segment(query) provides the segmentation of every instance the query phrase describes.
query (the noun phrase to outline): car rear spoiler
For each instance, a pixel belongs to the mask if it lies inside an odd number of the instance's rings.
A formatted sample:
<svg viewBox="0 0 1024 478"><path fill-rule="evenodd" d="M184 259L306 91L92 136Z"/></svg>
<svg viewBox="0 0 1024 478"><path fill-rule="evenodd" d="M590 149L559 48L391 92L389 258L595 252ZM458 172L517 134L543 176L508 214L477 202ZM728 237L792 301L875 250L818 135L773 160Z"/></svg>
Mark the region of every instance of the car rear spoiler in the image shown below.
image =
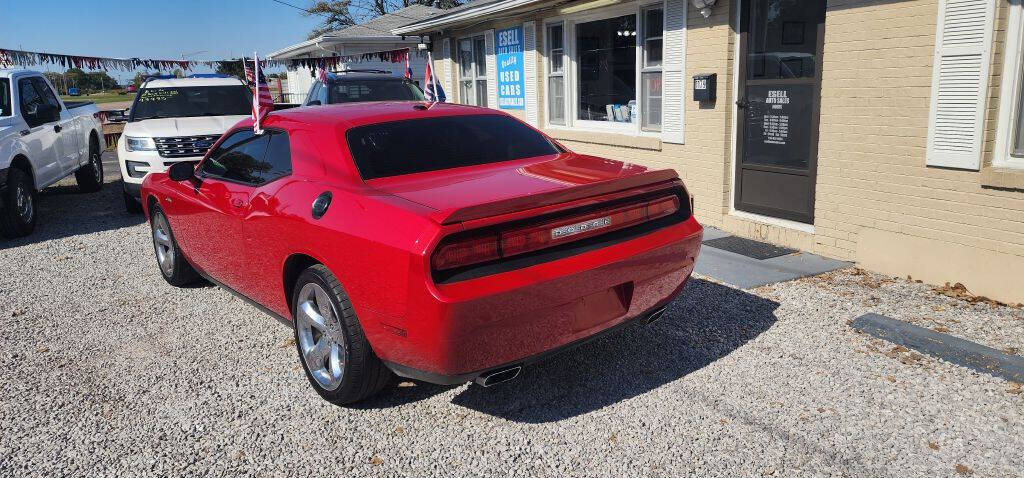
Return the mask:
<svg viewBox="0 0 1024 478"><path fill-rule="evenodd" d="M674 169L648 171L634 175L575 187L491 202L456 209L439 211L430 215L439 223L445 225L489 217L529 209L614 193L640 187L673 182L678 180L678 174Z"/></svg>

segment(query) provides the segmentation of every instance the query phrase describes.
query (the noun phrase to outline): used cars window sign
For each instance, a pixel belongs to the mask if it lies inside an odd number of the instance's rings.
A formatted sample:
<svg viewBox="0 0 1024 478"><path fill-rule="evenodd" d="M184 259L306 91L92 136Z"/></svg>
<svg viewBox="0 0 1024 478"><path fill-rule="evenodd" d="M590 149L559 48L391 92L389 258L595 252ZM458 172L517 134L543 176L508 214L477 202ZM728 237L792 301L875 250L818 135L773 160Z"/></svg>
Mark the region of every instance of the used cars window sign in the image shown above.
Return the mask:
<svg viewBox="0 0 1024 478"><path fill-rule="evenodd" d="M181 117L214 116L247 115L251 113L251 101L252 95L249 89L243 85L227 85L221 86L146 88L142 90L132 109L132 121L139 121L147 119Z"/></svg>
<svg viewBox="0 0 1024 478"><path fill-rule="evenodd" d="M500 115L465 115L428 118L371 124L350 129L347 133L347 141L354 161L364 180L500 162L556 154L561 152L550 140L526 125L509 117Z"/></svg>

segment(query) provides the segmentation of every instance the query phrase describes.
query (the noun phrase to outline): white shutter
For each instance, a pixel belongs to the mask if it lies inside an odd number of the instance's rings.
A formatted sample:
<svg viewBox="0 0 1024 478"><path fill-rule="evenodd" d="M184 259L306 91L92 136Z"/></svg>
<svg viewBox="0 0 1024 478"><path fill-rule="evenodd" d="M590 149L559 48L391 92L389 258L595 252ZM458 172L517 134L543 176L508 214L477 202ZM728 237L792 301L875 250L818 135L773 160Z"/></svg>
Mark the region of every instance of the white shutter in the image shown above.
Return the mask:
<svg viewBox="0 0 1024 478"><path fill-rule="evenodd" d="M486 60L487 82L487 97L488 107L498 109L497 92L497 74L495 50L495 33L493 29L485 31L485 50Z"/></svg>
<svg viewBox="0 0 1024 478"><path fill-rule="evenodd" d="M984 128L984 121L993 30L994 0L940 0L935 50L926 160L927 165L964 169L978 170L980 166Z"/></svg>
<svg viewBox="0 0 1024 478"><path fill-rule="evenodd" d="M536 34L535 23L531 21L523 23L523 41L524 81L525 111L526 121L533 126L538 126L537 82L538 80L536 60Z"/></svg>
<svg viewBox="0 0 1024 478"><path fill-rule="evenodd" d="M454 93L452 89L452 71L451 44L449 38L443 38L442 43L443 69L442 86L448 99L454 102Z"/></svg>
<svg viewBox="0 0 1024 478"><path fill-rule="evenodd" d="M662 133L662 142L683 144L684 140L684 129L685 95L687 83L685 75L686 28L688 2L684 0L664 0L663 62Z"/></svg>

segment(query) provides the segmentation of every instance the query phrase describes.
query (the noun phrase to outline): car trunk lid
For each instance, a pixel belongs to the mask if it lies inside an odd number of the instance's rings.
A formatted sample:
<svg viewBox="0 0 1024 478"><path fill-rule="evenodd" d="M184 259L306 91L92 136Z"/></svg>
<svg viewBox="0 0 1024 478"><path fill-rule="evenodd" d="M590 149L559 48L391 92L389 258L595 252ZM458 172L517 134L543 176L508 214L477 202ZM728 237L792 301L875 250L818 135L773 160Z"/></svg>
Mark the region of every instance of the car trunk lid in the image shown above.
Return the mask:
<svg viewBox="0 0 1024 478"><path fill-rule="evenodd" d="M451 224L608 194L674 180L679 176L672 170L651 170L645 167L571 152L537 158L376 179L367 182L371 187L436 210L430 215L441 224Z"/></svg>

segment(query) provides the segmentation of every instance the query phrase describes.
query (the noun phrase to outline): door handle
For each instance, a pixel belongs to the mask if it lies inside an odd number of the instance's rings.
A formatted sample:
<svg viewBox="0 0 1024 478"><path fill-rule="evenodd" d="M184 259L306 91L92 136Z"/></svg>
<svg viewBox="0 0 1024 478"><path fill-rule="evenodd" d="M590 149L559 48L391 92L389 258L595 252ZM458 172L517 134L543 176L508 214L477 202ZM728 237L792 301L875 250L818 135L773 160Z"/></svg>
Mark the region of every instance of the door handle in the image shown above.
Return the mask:
<svg viewBox="0 0 1024 478"><path fill-rule="evenodd" d="M232 206L237 208L241 208L244 204L243 200L237 198L233 198L230 202Z"/></svg>
<svg viewBox="0 0 1024 478"><path fill-rule="evenodd" d="M59 125L54 125L53 128L54 132L58 132L59 133L62 129L63 128Z"/></svg>
<svg viewBox="0 0 1024 478"><path fill-rule="evenodd" d="M746 98L742 98L736 101L736 105L740 108L746 108L750 105L749 100L748 102Z"/></svg>

